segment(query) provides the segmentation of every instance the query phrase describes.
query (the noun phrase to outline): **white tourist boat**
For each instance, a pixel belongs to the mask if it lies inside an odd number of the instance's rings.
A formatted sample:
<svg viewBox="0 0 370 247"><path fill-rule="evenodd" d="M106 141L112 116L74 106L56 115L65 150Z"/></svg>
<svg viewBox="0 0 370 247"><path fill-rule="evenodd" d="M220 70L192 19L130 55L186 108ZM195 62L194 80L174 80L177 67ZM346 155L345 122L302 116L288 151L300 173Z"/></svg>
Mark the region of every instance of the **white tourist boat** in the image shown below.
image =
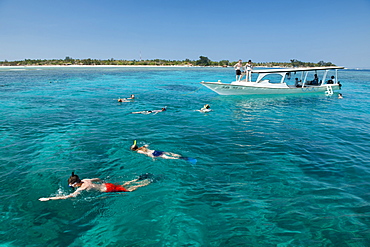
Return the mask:
<svg viewBox="0 0 370 247"><path fill-rule="evenodd" d="M331 95L342 87L338 79L338 69L344 69L344 67L331 66L333 67L321 67L299 68L264 69L257 69L252 71L250 78L246 78L239 81L234 81L230 83L224 83L220 81L214 82L206 82L202 81L201 84L217 93L221 95L250 95L283 94L301 94L323 92L327 95ZM316 80L314 79L316 74L317 76Z"/></svg>

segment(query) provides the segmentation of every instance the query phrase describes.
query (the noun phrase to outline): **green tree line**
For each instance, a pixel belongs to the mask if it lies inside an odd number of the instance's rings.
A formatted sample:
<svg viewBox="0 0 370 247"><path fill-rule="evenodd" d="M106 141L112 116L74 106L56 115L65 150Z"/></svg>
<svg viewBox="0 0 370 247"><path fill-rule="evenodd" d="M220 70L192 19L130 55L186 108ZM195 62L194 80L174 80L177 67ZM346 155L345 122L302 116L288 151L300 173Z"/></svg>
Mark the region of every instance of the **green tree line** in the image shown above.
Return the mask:
<svg viewBox="0 0 370 247"><path fill-rule="evenodd" d="M237 61L231 61L227 60L215 61L210 60L209 58L204 56L200 56L198 60L192 60L188 59L182 60L167 60L163 59L141 60L117 60L113 58L105 60L87 58L89 59L74 59L68 56L64 59L28 59L17 61L0 61L0 66L35 66L58 65L62 66L71 65L139 65L146 66L144 65L155 66L220 66L224 67L236 65ZM334 63L321 61L317 63L309 62L304 62L294 59L289 62L253 62L254 66L269 67L306 67L329 66L335 66Z"/></svg>

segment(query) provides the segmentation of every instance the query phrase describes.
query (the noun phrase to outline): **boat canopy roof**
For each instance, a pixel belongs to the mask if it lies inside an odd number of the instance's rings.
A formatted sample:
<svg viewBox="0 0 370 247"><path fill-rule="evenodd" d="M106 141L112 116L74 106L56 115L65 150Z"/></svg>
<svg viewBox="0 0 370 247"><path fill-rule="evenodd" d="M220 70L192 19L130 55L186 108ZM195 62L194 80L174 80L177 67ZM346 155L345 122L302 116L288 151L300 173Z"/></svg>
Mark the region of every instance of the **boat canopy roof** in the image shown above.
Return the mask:
<svg viewBox="0 0 370 247"><path fill-rule="evenodd" d="M288 68L270 69L260 69L262 70L257 69L252 71L252 73L276 73L293 72L308 71L327 70L344 69L344 67L332 66L328 67L314 67L296 68Z"/></svg>

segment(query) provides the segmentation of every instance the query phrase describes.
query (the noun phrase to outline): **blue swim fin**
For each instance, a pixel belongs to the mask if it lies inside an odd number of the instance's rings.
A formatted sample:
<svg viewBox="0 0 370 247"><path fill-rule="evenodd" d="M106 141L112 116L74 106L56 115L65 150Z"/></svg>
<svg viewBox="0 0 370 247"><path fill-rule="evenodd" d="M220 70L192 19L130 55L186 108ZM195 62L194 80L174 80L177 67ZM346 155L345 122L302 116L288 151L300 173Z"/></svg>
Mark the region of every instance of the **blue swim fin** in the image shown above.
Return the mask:
<svg viewBox="0 0 370 247"><path fill-rule="evenodd" d="M181 157L179 158L185 160L191 164L195 165L197 163L197 159L189 157Z"/></svg>

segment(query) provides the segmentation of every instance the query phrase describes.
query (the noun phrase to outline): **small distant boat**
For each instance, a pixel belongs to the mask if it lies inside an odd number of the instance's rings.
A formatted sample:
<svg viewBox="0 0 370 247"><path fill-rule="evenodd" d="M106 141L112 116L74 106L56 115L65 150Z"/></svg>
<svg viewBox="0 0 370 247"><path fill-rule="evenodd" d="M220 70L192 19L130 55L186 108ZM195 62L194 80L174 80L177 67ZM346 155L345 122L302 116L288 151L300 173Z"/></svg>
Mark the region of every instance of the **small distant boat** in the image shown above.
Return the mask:
<svg viewBox="0 0 370 247"><path fill-rule="evenodd" d="M301 94L323 92L329 96L342 87L338 79L338 69L344 69L344 67L332 66L330 67L291 68L271 69L254 69L249 77L239 81L234 81L230 83L222 83L220 80L216 82L206 82L202 81L201 84L217 93L221 95L258 95L291 94ZM256 80L252 81L253 77Z"/></svg>

